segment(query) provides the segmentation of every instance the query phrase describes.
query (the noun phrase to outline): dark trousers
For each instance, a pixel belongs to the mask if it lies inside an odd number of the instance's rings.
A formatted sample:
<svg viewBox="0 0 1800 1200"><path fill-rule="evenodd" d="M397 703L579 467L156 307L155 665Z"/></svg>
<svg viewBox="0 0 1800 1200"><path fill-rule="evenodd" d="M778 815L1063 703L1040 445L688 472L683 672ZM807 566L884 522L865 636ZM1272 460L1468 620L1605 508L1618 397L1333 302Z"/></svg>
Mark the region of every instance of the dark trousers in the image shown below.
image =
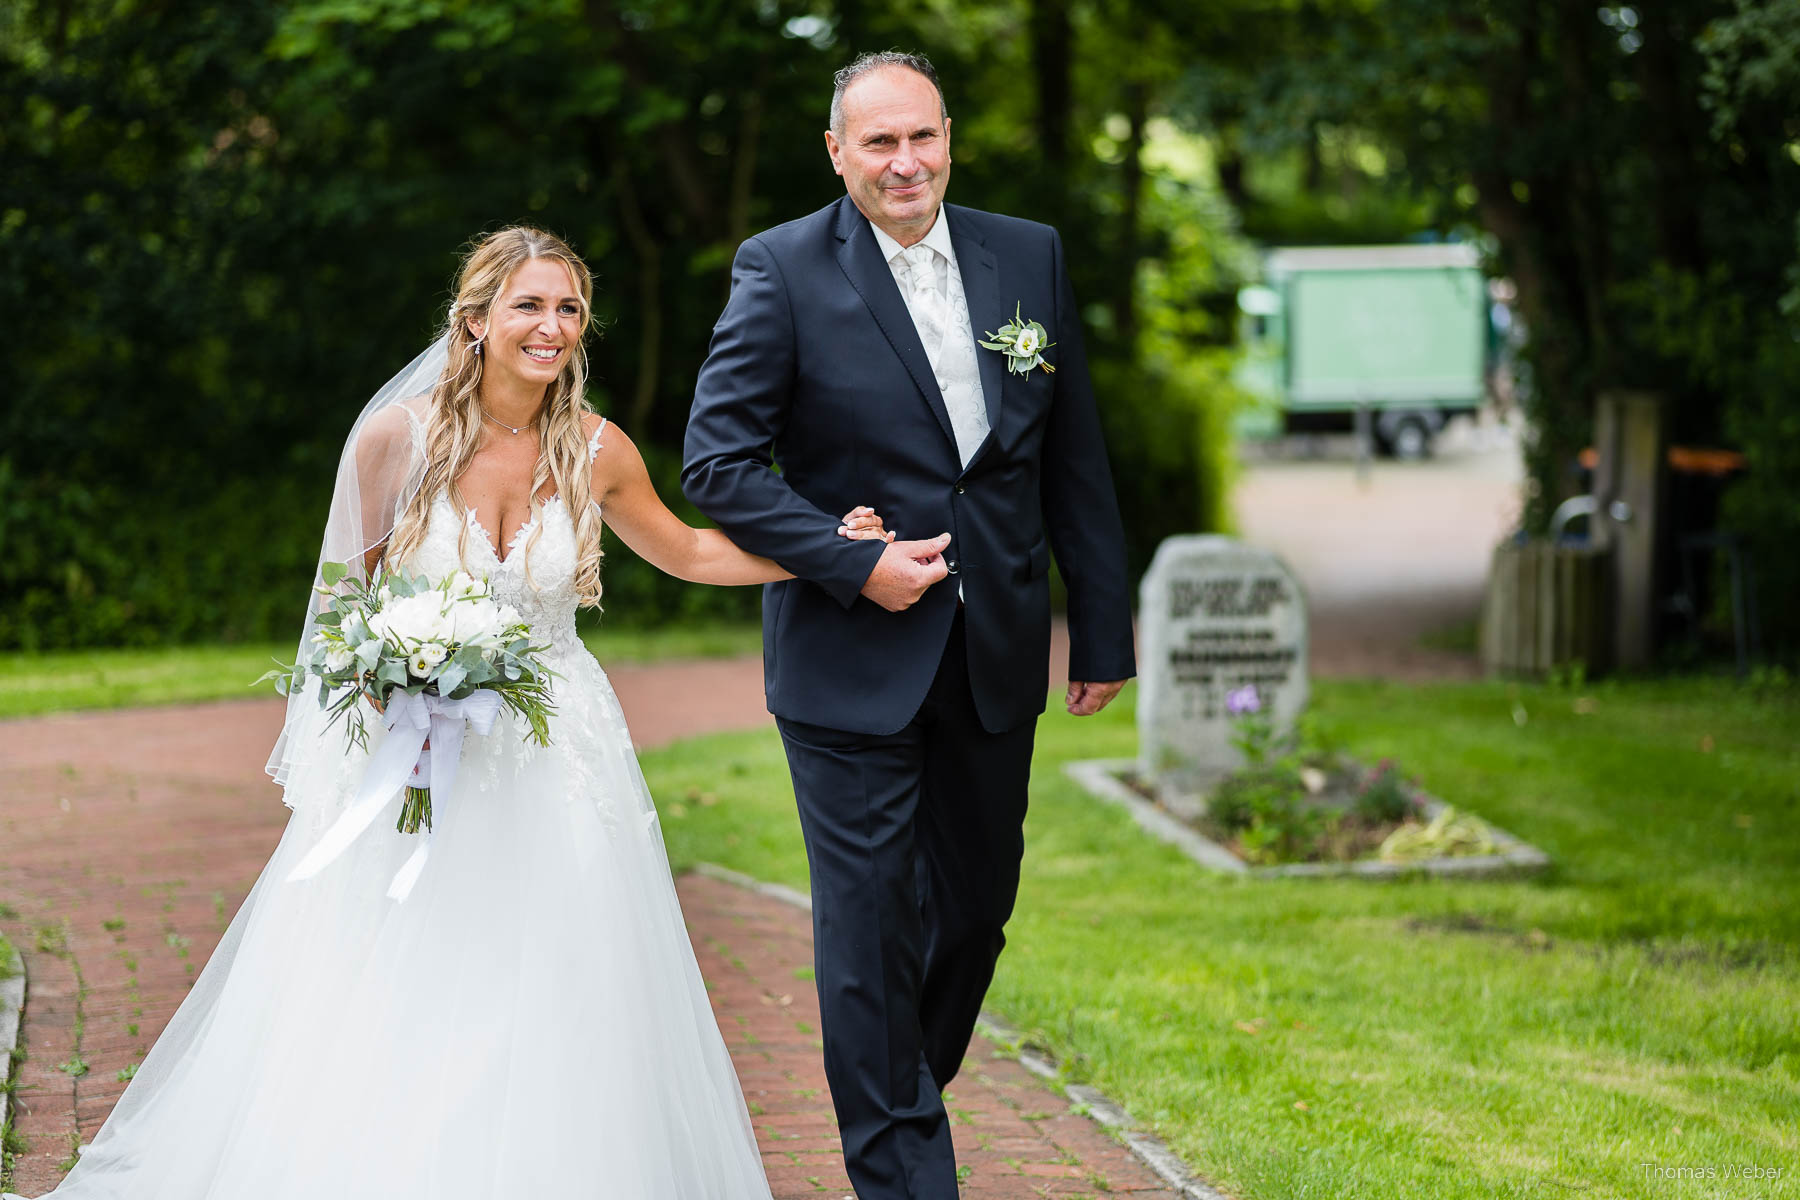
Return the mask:
<svg viewBox="0 0 1800 1200"><path fill-rule="evenodd" d="M996 735L982 729L969 685L962 616L959 611L928 697L910 724L892 735L855 734L786 720L778 722L788 755L811 872L816 982L820 1000L825 1064L851 1179L861 1200L955 1200L958 1190L948 1121L940 1093L959 1069L1002 946L1018 885L1035 721Z"/></svg>

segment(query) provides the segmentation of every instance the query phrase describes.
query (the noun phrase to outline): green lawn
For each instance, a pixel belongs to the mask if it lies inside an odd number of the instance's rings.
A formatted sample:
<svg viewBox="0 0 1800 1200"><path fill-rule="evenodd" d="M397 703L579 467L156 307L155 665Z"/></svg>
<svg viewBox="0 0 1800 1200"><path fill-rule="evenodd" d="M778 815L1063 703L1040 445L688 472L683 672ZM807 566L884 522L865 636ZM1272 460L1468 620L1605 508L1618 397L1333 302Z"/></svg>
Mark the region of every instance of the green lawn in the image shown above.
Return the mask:
<svg viewBox="0 0 1800 1200"><path fill-rule="evenodd" d="M15 1082L13 1078L15 1060L7 1051L23 1056L23 1043L19 1047L0 1046L0 1110L4 1110L6 1120L0 1120L0 1191L10 1186L13 1156L20 1151L21 1144L12 1127L12 1106L9 1101ZM0 933L0 982L9 979L19 971L20 965L15 951L4 935ZM0 919L14 919L16 914L9 905L0 902Z"/></svg>
<svg viewBox="0 0 1800 1200"><path fill-rule="evenodd" d="M1081 722L1053 710L1041 725L1023 890L990 1004L1059 1056L1073 1076L1092 1080L1157 1129L1197 1170L1242 1198L1800 1196L1800 693L1694 680L1591 685L1582 691L1506 686L1320 682L1315 706L1323 728L1360 756L1392 755L1440 796L1490 818L1549 852L1555 868L1532 882L1238 880L1210 873L1140 832L1124 813L1084 797L1057 769L1067 759L1132 754L1131 695L1097 719ZM804 886L806 871L779 744L772 733L705 738L649 753L644 759L676 864L711 859L767 879ZM1657 1178L1654 1167L1715 1167L1711 1180ZM1782 1173L1775 1179L1728 1175L1745 1164Z"/></svg>
<svg viewBox="0 0 1800 1200"><path fill-rule="evenodd" d="M292 661L292 642L143 649L0 655L0 719L71 710L242 698L258 694L274 695L269 684L253 690L249 683L280 660ZM609 665L686 658L722 657L761 652L760 627L753 623L641 630L602 626L583 628L583 639L603 664Z"/></svg>

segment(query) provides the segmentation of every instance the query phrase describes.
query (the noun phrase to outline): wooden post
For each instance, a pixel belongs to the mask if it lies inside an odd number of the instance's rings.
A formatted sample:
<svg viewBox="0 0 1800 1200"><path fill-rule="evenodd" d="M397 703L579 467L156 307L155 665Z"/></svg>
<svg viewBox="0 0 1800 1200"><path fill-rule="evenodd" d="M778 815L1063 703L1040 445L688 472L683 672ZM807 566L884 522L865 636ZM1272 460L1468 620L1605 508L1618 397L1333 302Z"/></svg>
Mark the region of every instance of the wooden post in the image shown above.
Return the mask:
<svg viewBox="0 0 1800 1200"><path fill-rule="evenodd" d="M1481 622L1479 645L1482 663L1488 674L1541 678L1552 671L1579 663L1590 676L1605 672L1612 665L1612 628L1605 622L1611 553L1588 546L1556 546L1544 541L1521 542L1510 539L1497 547L1492 557Z"/></svg>
<svg viewBox="0 0 1800 1200"><path fill-rule="evenodd" d="M1613 656L1615 665L1624 671L1648 669L1654 659L1658 587L1657 546L1661 520L1660 503L1666 440L1663 399L1654 393L1608 390L1597 397L1595 444L1598 458L1593 486L1599 509L1592 519L1595 544L1612 551Z"/></svg>

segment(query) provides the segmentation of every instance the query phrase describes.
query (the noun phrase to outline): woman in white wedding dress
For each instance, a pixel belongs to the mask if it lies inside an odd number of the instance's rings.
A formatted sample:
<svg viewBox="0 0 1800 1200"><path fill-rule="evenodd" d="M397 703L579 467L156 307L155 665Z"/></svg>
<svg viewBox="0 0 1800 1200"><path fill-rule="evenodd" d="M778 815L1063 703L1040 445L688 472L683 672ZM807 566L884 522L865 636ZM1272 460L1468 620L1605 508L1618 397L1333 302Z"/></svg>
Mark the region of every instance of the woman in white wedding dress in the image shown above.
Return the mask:
<svg viewBox="0 0 1800 1200"><path fill-rule="evenodd" d="M744 584L786 577L777 565L742 553L717 532L690 530L659 502L633 444L582 402L591 277L564 244L535 230L506 229L483 240L465 263L445 337L370 403L346 447L323 557L367 572L380 560L435 577L466 568L522 613L556 673L550 746L528 745L510 712L486 735L468 733L453 796L436 798L431 855L404 903L385 894L418 840L392 828L400 799L316 876L290 883L290 871L355 796L363 768L385 733L373 718L367 750L353 750L310 695L297 695L271 767L294 813L278 847L196 984L57 1196L61 1200L742 1200L770 1195L745 1106L686 935L654 812L613 688L576 636L576 607L599 600L600 508L617 534L656 566L699 583ZM892 537L862 508L843 519L844 537Z"/></svg>

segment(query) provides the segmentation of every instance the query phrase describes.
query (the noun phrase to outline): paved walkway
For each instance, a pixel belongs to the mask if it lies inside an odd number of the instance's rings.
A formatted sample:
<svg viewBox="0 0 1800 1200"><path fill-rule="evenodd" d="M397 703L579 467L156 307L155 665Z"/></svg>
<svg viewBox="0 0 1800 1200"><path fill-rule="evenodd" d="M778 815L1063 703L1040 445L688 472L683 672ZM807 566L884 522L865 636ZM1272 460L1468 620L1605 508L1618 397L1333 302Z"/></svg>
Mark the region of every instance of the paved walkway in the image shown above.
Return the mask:
<svg viewBox="0 0 1800 1200"><path fill-rule="evenodd" d="M54 1187L74 1146L94 1135L125 1086L119 1075L142 1057L180 1001L279 838L286 812L260 768L282 717L279 702L260 701L79 715L0 724L0 902L0 926L21 946L30 976L17 1126L31 1144L17 1164L14 1188L31 1197ZM776 1196L844 1195L847 1190L819 1058L816 995L796 972L811 962L809 921L802 911L711 878L686 877L679 884L690 932L751 1107ZM1173 1199L1174 1193L1058 1095L979 1039L952 1090L958 1160L967 1168L966 1197L1094 1196L1104 1191ZM757 661L733 661L624 668L611 673L640 746L694 733L764 724Z"/></svg>

